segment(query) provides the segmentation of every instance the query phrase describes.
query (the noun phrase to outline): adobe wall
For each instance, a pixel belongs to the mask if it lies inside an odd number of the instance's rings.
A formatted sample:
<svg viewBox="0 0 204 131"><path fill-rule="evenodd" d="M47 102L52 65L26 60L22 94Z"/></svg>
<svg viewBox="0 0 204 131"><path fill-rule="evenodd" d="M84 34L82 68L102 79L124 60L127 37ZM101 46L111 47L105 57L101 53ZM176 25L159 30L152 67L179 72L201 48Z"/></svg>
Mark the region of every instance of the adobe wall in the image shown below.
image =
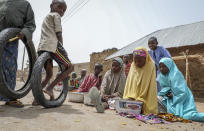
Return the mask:
<svg viewBox="0 0 204 131"><path fill-rule="evenodd" d="M180 56L184 56L180 53L182 52L188 49L189 49L189 55L193 56L191 57L193 58L189 58L189 69L191 81L192 91L195 97L198 98L204 98L204 44L198 44L200 45L188 46L180 47L176 48L172 48L168 49L172 56L177 58L174 58L174 60L176 64L185 77L186 71L186 60L183 58L178 58L179 55Z"/></svg>
<svg viewBox="0 0 204 131"><path fill-rule="evenodd" d="M103 77L107 70L109 70L111 67L111 60L104 61L106 57L110 56L112 54L117 51L119 50L115 48L111 48L113 49L108 49L101 52L96 53L92 53L90 56L90 72L93 73L94 71L94 67L95 63L99 63L103 64L103 69L102 76L103 74Z"/></svg>

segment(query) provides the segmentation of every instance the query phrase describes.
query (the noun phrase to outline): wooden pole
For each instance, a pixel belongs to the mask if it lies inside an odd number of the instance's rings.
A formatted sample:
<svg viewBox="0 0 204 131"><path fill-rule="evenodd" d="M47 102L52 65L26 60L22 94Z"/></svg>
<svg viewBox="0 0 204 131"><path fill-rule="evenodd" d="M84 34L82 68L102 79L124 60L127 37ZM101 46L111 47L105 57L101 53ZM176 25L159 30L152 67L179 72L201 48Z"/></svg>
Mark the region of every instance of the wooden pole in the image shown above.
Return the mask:
<svg viewBox="0 0 204 131"><path fill-rule="evenodd" d="M25 52L25 48L24 46L23 58L22 62L22 66L21 71L22 71L21 76L21 81L25 82L24 79L24 62Z"/></svg>
<svg viewBox="0 0 204 131"><path fill-rule="evenodd" d="M189 55L189 50L188 49L184 52L181 53L184 55L186 62L186 81L190 89L192 89L190 76L189 65L188 57Z"/></svg>

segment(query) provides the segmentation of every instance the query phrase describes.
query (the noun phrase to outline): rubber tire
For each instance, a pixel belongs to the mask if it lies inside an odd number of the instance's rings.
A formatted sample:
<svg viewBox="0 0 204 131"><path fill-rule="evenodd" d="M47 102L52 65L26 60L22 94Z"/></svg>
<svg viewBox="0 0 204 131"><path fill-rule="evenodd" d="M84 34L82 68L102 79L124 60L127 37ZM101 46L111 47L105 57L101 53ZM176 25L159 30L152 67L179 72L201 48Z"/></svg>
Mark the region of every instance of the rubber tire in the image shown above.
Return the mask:
<svg viewBox="0 0 204 131"><path fill-rule="evenodd" d="M52 101L46 99L42 90L41 82L42 76L42 70L46 61L51 58L50 53L46 52L45 52L39 56L36 61L34 66L31 80L32 92L35 99L37 103L38 103L44 107L47 108L51 108L61 106L64 102L67 96L68 90L68 78L66 78L63 82L63 88L59 97ZM61 66L60 68L62 68Z"/></svg>
<svg viewBox="0 0 204 131"><path fill-rule="evenodd" d="M27 95L31 89L30 84L32 70L37 57L35 48L33 42L26 43L28 42L24 41L23 42L27 50L29 59L29 72L27 80L24 85L23 87L18 90L15 91L15 90L10 89L8 85L5 80L3 73L2 66L2 54L4 53L0 53L0 95L11 100L19 99ZM18 34L20 33L21 29L15 28L8 28L0 32L0 52L3 52L5 46L9 39L14 37Z"/></svg>

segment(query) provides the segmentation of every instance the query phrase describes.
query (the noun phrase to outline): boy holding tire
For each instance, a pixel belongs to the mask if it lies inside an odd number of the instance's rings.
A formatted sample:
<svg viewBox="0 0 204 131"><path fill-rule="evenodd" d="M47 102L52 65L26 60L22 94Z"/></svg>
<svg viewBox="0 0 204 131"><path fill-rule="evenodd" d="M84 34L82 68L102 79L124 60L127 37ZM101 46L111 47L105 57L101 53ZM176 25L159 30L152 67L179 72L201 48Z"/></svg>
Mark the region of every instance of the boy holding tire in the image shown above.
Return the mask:
<svg viewBox="0 0 204 131"><path fill-rule="evenodd" d="M21 28L21 31L17 36L19 39L26 40L28 44L32 39L32 35L36 27L35 23L34 14L31 6L29 2L25 0L2 0L4 1L0 1L0 32L7 28ZM14 40L13 42L8 42L5 47L3 52L2 65L3 73L6 81L9 87L13 90L15 89L16 83L17 62L18 54L18 40ZM10 100L0 96L0 100L5 101L7 105L17 107L23 107L23 105L20 101L16 100Z"/></svg>
<svg viewBox="0 0 204 131"><path fill-rule="evenodd" d="M56 62L62 64L64 68L62 72L59 76L57 76L55 80L48 86L47 87L46 86L53 74L53 64L51 59L47 60L45 64L46 76L46 77L41 83L43 88L45 87L47 88L43 91L49 95L51 100L55 99L54 98L53 89L56 84L61 81L68 77L68 75L72 72L73 68L73 67L68 57L67 53L63 47L62 30L61 22L61 18L64 14L66 10L67 6L65 1L63 0L53 0L50 6L51 10L51 11L45 18L42 25L41 34L41 38L40 43L38 49L38 53L39 55L43 53L44 52L48 52L50 53L52 58L55 58Z"/></svg>

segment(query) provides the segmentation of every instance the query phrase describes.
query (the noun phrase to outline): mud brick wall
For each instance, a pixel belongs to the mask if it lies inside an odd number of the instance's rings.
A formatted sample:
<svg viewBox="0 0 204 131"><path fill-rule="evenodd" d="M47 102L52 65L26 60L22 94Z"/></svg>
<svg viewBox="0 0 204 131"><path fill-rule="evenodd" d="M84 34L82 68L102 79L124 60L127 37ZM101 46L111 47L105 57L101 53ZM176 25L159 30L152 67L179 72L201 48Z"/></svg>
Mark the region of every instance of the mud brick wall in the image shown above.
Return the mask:
<svg viewBox="0 0 204 131"><path fill-rule="evenodd" d="M90 56L90 72L93 73L94 71L94 67L95 63L99 63L103 64L103 73L102 71L103 77L107 70L109 70L111 67L111 62L112 60L105 61L105 58L109 56L115 52L119 50L115 48L111 48L113 49L108 49L101 52L96 53L92 53Z"/></svg>

